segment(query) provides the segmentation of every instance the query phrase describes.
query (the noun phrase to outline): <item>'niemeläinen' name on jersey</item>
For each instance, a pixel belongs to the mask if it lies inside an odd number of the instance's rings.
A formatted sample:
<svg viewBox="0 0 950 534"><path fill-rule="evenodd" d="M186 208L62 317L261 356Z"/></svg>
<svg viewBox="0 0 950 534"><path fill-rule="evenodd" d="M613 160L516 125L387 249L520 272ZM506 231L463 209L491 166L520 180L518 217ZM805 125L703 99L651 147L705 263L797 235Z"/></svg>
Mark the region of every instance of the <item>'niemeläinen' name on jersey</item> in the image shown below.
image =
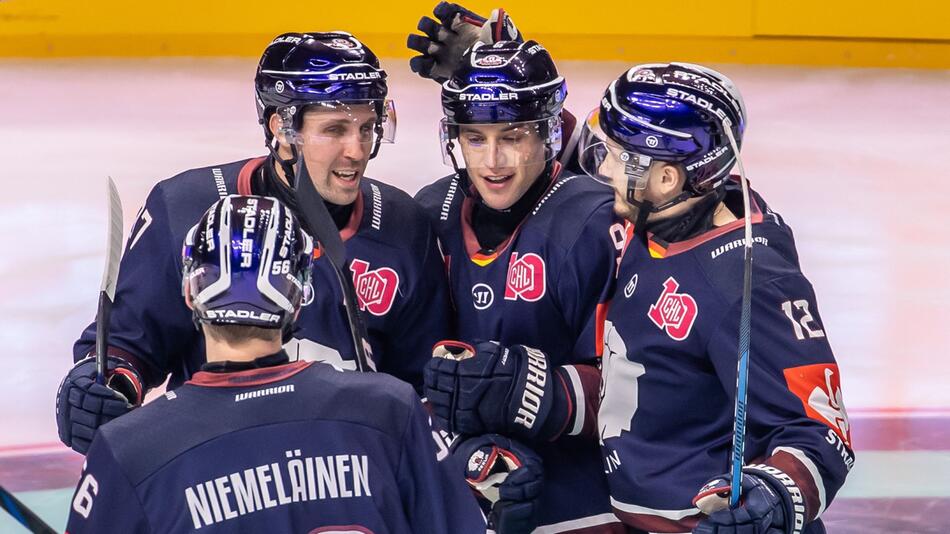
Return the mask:
<svg viewBox="0 0 950 534"><path fill-rule="evenodd" d="M301 457L300 449L286 452L288 460L285 464L276 462L257 466L200 483L185 489L185 497L195 529L221 522L261 510L294 503L318 500L371 496L368 480L368 460L366 455L337 455L310 457Z"/></svg>

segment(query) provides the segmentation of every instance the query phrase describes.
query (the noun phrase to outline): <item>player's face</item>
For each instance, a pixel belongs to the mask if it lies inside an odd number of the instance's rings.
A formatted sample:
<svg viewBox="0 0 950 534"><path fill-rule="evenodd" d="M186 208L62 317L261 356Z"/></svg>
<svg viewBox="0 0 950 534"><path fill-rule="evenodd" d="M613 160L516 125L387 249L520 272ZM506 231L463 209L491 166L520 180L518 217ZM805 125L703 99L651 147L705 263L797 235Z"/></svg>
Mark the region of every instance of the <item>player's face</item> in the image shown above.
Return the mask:
<svg viewBox="0 0 950 534"><path fill-rule="evenodd" d="M298 137L297 148L305 159L315 187L324 199L334 204L345 205L354 202L358 195L360 182L372 152L374 141L374 128L377 118L376 112L369 103L328 109L311 108L306 111Z"/></svg>
<svg viewBox="0 0 950 534"><path fill-rule="evenodd" d="M459 125L459 142L469 178L485 204L494 209L507 209L519 200L544 170L546 163L546 148L534 124L516 124Z"/></svg>

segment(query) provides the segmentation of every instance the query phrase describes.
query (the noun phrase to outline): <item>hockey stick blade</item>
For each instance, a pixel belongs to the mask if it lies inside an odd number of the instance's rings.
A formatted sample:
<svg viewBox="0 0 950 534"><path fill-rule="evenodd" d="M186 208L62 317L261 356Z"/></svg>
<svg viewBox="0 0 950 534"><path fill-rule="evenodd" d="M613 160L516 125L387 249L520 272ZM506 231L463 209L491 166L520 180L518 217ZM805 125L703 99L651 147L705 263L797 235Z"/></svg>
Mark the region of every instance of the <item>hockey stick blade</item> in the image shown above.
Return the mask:
<svg viewBox="0 0 950 534"><path fill-rule="evenodd" d="M6 511L15 519L32 533L37 534L57 534L55 530L46 523L36 514L17 499L7 490L0 485L0 506Z"/></svg>
<svg viewBox="0 0 950 534"><path fill-rule="evenodd" d="M346 262L344 246L335 223L327 210L323 199L313 185L306 163L301 155L297 166L296 195L300 213L320 244L326 257L337 276L343 295L353 345L355 350L358 371L376 371L365 326L360 315L354 286L351 277L345 272Z"/></svg>
<svg viewBox="0 0 950 534"><path fill-rule="evenodd" d="M123 226L123 217L121 201L115 183L112 178L108 176L107 187L108 194L107 198L109 213L106 249L106 258L100 290L96 320L96 353L97 383L102 384L106 382L109 322L116 288L117 277L122 248Z"/></svg>

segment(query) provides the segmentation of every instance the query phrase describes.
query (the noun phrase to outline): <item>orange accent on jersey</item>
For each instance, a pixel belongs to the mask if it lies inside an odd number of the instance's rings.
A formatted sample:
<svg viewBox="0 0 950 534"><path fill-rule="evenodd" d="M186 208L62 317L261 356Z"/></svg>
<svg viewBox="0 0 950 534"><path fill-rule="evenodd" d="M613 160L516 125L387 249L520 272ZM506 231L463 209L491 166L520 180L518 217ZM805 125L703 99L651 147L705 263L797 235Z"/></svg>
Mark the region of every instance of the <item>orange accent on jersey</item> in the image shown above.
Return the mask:
<svg viewBox="0 0 950 534"><path fill-rule="evenodd" d="M843 401L840 383L840 376L837 364L814 364L785 369L784 374L789 390L802 401L806 414L811 418L827 425L834 430L845 444L851 448L850 424Z"/></svg>
<svg viewBox="0 0 950 534"><path fill-rule="evenodd" d="M663 259L666 255L667 249L658 243L651 240L648 244L649 251L652 258Z"/></svg>
<svg viewBox="0 0 950 534"><path fill-rule="evenodd" d="M319 259L322 255L322 249L319 245L313 248L313 259L315 260Z"/></svg>
<svg viewBox="0 0 950 534"><path fill-rule="evenodd" d="M605 323L610 301L606 302L597 304L595 314L595 353L597 357L603 357Z"/></svg>
<svg viewBox="0 0 950 534"><path fill-rule="evenodd" d="M470 256L470 260L477 265L481 267L488 265L494 261L499 255L500 250L495 252L489 255L483 254L480 252L475 253Z"/></svg>

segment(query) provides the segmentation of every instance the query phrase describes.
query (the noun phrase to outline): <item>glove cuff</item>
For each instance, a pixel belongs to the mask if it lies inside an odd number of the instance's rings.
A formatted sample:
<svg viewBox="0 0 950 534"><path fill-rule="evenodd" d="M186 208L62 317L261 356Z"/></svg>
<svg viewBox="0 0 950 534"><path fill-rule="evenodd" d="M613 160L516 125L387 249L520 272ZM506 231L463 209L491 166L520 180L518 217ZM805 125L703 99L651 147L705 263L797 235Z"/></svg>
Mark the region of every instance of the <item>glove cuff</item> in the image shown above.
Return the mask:
<svg viewBox="0 0 950 534"><path fill-rule="evenodd" d="M110 347L110 352L107 358L107 376L106 385L124 397L131 406L140 406L144 399L145 383L141 374L133 363L122 357L113 354L113 347ZM95 352L90 352L87 357L76 364L95 359Z"/></svg>
<svg viewBox="0 0 950 534"><path fill-rule="evenodd" d="M743 473L754 476L767 484L781 498L783 505L785 529L785 534L801 534L805 524L806 510L803 494L796 481L789 475L777 467L765 464L754 464L743 467Z"/></svg>

